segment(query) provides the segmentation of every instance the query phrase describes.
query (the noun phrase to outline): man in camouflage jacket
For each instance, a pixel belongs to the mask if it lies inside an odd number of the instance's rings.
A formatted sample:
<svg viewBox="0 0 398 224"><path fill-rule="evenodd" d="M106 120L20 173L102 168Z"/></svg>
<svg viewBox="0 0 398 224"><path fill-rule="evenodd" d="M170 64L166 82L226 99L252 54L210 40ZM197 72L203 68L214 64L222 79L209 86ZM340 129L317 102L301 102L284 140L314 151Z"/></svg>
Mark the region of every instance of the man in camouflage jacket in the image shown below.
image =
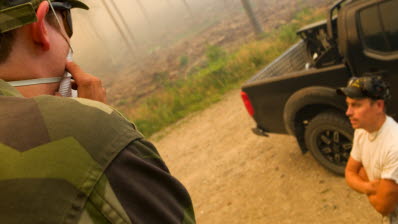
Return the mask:
<svg viewBox="0 0 398 224"><path fill-rule="evenodd" d="M89 9L84 3L78 0L0 0L0 223L12 224L99 223L195 223L192 203L188 193L178 180L172 177L154 146L143 138L134 125L121 116L118 112L101 102L105 102L105 92L99 80L93 76L85 73L73 62L66 62L65 58L69 50L69 39L72 34L72 29L69 9L74 8ZM56 96L60 84L51 80L63 76L65 68L73 75L78 91L78 98L72 98ZM8 83L29 80L25 85L14 87ZM40 80L45 82L35 83L31 80Z"/></svg>

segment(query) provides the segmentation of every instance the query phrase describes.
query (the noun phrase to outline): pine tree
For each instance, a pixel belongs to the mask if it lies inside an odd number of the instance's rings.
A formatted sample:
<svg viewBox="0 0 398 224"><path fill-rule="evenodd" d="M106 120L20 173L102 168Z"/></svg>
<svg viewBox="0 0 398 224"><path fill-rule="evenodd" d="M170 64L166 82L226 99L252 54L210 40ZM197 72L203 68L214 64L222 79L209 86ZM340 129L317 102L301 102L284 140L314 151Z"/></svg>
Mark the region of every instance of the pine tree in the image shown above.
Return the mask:
<svg viewBox="0 0 398 224"><path fill-rule="evenodd" d="M245 10L247 15L249 18L251 25L252 25L257 36L260 36L263 32L262 28L257 19L253 11L251 4L249 0L241 0L242 5Z"/></svg>

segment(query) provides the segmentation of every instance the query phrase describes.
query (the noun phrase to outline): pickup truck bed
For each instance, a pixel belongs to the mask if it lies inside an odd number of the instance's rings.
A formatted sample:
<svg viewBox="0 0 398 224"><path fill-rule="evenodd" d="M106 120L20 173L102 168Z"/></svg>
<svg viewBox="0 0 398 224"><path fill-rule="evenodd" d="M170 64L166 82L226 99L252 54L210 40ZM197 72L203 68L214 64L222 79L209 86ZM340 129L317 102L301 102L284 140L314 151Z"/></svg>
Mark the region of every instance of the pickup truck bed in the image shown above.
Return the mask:
<svg viewBox="0 0 398 224"><path fill-rule="evenodd" d="M256 81L266 79L264 78L283 75L292 72L299 71L304 69L307 62L306 59L307 55L306 54L306 46L305 42L301 40L297 43L291 47L285 52L271 63L247 81L246 84Z"/></svg>

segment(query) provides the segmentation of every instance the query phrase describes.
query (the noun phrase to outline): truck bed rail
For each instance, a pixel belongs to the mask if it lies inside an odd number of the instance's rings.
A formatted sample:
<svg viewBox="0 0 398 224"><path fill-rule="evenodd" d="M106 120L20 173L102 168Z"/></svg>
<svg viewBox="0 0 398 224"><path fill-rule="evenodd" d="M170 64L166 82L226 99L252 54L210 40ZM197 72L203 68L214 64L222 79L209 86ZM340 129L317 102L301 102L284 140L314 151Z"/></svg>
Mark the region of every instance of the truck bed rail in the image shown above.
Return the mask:
<svg viewBox="0 0 398 224"><path fill-rule="evenodd" d="M245 83L249 83L254 81L261 80L267 77L277 76L304 69L307 62L306 43L302 40L295 44L287 50L280 56L262 70L252 77Z"/></svg>

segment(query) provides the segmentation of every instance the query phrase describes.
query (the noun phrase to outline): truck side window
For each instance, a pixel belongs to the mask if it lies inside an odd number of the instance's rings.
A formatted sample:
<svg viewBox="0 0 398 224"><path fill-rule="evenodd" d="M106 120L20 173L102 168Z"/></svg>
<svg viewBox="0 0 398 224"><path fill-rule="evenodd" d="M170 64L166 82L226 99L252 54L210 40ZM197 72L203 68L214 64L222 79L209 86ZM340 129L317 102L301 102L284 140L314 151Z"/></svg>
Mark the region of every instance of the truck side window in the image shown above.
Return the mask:
<svg viewBox="0 0 398 224"><path fill-rule="evenodd" d="M379 18L378 6L372 6L361 11L360 14L360 22L362 30L363 38L366 47L372 49L380 51L387 51L388 49L383 33L381 21L380 19L376 19L374 18Z"/></svg>
<svg viewBox="0 0 398 224"><path fill-rule="evenodd" d="M390 44L391 50L394 51L398 51L398 1L390 1L382 4L380 4L380 8L381 16L384 26L385 31Z"/></svg>
<svg viewBox="0 0 398 224"><path fill-rule="evenodd" d="M385 1L363 9L359 12L359 16L360 32L362 37L363 43L365 48L371 50L386 53L391 53L398 50L398 1Z"/></svg>

